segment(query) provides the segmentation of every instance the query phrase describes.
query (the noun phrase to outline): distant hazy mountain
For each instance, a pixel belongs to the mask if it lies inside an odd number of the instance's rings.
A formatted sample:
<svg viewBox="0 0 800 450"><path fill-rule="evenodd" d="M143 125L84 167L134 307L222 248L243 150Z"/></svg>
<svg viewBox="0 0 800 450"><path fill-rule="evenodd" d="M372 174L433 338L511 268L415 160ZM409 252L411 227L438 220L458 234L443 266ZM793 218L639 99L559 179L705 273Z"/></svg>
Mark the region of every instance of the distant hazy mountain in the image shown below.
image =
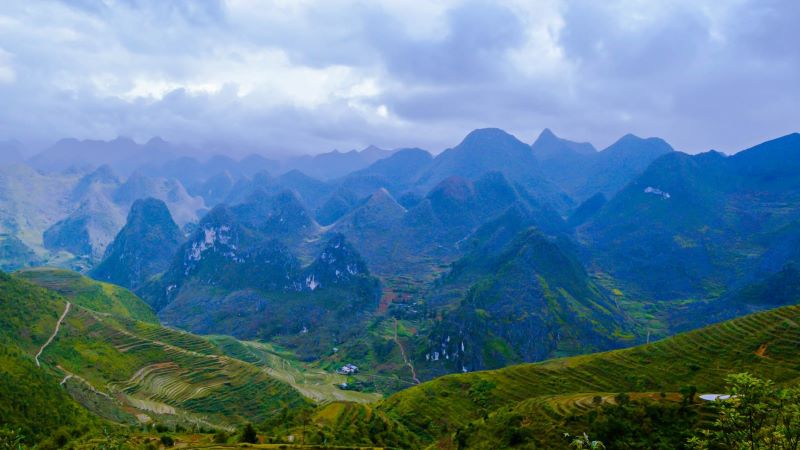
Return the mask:
<svg viewBox="0 0 800 450"><path fill-rule="evenodd" d="M212 207L224 201L230 194L235 184L235 179L226 169L207 179L190 192L203 198L206 205Z"/></svg>
<svg viewBox="0 0 800 450"><path fill-rule="evenodd" d="M366 167L374 162L392 155L394 151L381 149L374 146L370 146L360 151L354 150L343 152L336 150L311 156L307 155L289 158L282 163L283 170L287 171L296 169L312 177L324 180L329 180L342 177L348 174Z"/></svg>
<svg viewBox="0 0 800 450"><path fill-rule="evenodd" d="M24 147L23 144L15 140L8 140L4 141L0 141L0 165L13 164L17 164L23 162L23 151Z"/></svg>
<svg viewBox="0 0 800 450"><path fill-rule="evenodd" d="M0 166L0 232L16 236L28 246L42 248L42 232L56 222L67 216L75 206L71 198L71 190L80 177L75 174L64 174L56 176L44 175L23 164Z"/></svg>
<svg viewBox="0 0 800 450"><path fill-rule="evenodd" d="M109 196L120 186L121 182L110 166L106 165L102 165L95 170L81 177L78 181L72 188L70 194L70 199L75 202L80 202L92 196L99 195Z"/></svg>
<svg viewBox="0 0 800 450"><path fill-rule="evenodd" d="M532 147L535 156L542 161L572 157L578 155L592 155L597 152L596 148L590 143L580 143L571 141L557 137L549 128L545 128L534 143Z"/></svg>
<svg viewBox="0 0 800 450"><path fill-rule="evenodd" d="M547 178L578 202L582 202L599 192L610 198L642 172L657 158L674 150L666 142L657 138L643 139L630 134L623 137L613 144L600 152L595 151L594 147L587 143L578 143L559 138L546 128L532 146L533 153L541 162L541 166Z"/></svg>
<svg viewBox="0 0 800 450"><path fill-rule="evenodd" d="M118 231L124 225L124 217L118 208L106 197L100 195L89 197L81 203L77 209L45 231L43 235L43 242L46 249L53 251L67 251L78 257L96 261L100 259Z"/></svg>
<svg viewBox="0 0 800 450"><path fill-rule="evenodd" d="M263 193L272 195L289 190L294 191L308 208L313 210L321 206L328 197L334 191L334 186L326 182L313 178L298 170L292 170L279 176L274 176L264 171L257 173L251 178L240 179L230 190L228 196L222 201L229 205L236 205L248 201L254 194Z"/></svg>
<svg viewBox="0 0 800 450"><path fill-rule="evenodd" d="M26 164L0 165L0 232L16 238L37 255L39 262L83 270L101 258L106 247L121 228L133 202L139 198L154 197L165 201L180 225L196 223L200 214L204 213L205 207L203 199L189 195L179 181L160 178L152 178L137 172L126 179L121 179L110 165L105 164L94 169L47 173L36 171ZM20 265L28 265L27 258L21 258ZM74 265L73 257L80 259L80 264Z"/></svg>
<svg viewBox="0 0 800 450"><path fill-rule="evenodd" d="M175 147L160 138L154 138L144 144L138 144L129 138L119 137L111 141L92 140L62 139L29 160L31 165L37 169L49 172L61 171L73 167L94 167L106 164L112 167L118 173L125 175L132 173L138 167L148 164L159 164L175 158L177 153Z"/></svg>
<svg viewBox="0 0 800 450"><path fill-rule="evenodd" d="M0 271L11 272L21 268L40 264L40 258L34 253L32 249L14 235L4 233L0 235Z"/></svg>
<svg viewBox="0 0 800 450"><path fill-rule="evenodd" d="M423 170L428 167L433 160L432 155L425 150L414 148L409 149L400 149L387 158L379 160L365 168L351 173L337 182L339 186L363 198L383 187L394 195L398 195L410 188Z"/></svg>
<svg viewBox="0 0 800 450"><path fill-rule="evenodd" d="M757 273L767 274L779 270L792 252L778 251L796 240L798 227L792 227L800 215L800 134L793 134L761 144L729 157L713 152L692 156L679 153L670 153L660 158L609 202L580 229L599 265L616 277L629 283L632 289L642 289L646 295L661 299L669 299L716 295L725 288L747 280Z"/></svg>
<svg viewBox="0 0 800 450"><path fill-rule="evenodd" d="M314 212L317 222L321 225L326 226L332 224L344 216L361 202L359 196L355 193L344 188L339 188L331 194L324 201Z"/></svg>
<svg viewBox="0 0 800 450"><path fill-rule="evenodd" d="M422 173L417 180L417 187L424 192L451 176L474 179L490 171L502 172L508 180L518 183L525 187L533 197L559 210L565 209L572 204L568 197L559 192L558 188L546 179L541 167L530 147L504 131L499 129L490 128L476 130L468 134L460 144L437 155L428 167Z"/></svg>
<svg viewBox="0 0 800 450"><path fill-rule="evenodd" d="M69 194L70 201L78 205L65 217L44 231L44 247L52 251L67 251L78 257L87 258L91 262L98 262L106 252L106 248L124 225L126 215L136 200L151 197L163 200L181 226L197 221L205 207L202 198L190 196L179 181L160 178L149 178L138 171L121 183L109 166L105 165L79 179Z"/></svg>
<svg viewBox="0 0 800 450"><path fill-rule="evenodd" d="M164 201L167 205L174 220L181 226L197 221L199 216L204 212L206 206L202 198L191 196L178 179L155 178L147 176L142 171L138 171L133 174L112 193L112 200L126 212L135 200L151 197Z"/></svg>
<svg viewBox="0 0 800 450"><path fill-rule="evenodd" d="M257 155L251 155L239 160L223 155L215 155L206 159L184 156L170 160L162 164L151 164L138 168L141 172L153 177L160 177L179 180L192 195L201 195L209 206L213 206L227 196L230 192L208 191L209 183L219 182L219 178L223 174L234 182L244 178L249 178L260 172L277 173L280 169L280 162ZM204 194L211 195L207 199Z"/></svg>
<svg viewBox="0 0 800 450"><path fill-rule="evenodd" d="M167 207L163 201L152 198L135 200L128 215L126 223L106 250L103 260L91 273L93 278L109 282L132 289L136 289L149 278L166 270L184 237L173 220Z"/></svg>
<svg viewBox="0 0 800 450"><path fill-rule="evenodd" d="M385 276L395 276L402 274L422 276L436 266L447 262L461 254L460 243L470 236L481 224L501 214L514 204L521 203L536 211L534 224L549 232L558 232L566 227L554 210L533 199L521 186L511 184L501 172L488 172L474 181L458 177L450 177L442 181L409 209L401 206L386 189L377 191L365 203L357 207L333 225L332 229L345 235L365 258L376 273Z"/></svg>

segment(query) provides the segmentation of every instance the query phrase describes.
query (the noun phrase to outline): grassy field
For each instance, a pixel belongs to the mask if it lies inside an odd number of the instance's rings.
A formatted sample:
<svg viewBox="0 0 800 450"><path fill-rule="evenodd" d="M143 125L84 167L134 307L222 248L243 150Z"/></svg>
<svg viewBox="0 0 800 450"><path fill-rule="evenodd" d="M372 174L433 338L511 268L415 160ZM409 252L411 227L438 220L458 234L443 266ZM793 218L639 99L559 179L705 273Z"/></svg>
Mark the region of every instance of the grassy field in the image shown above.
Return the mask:
<svg viewBox="0 0 800 450"><path fill-rule="evenodd" d="M339 401L362 403L374 402L381 399L382 395L378 393L370 393L347 390L342 390L338 386L348 381L348 377L337 373L325 370L297 361L290 352L280 350L269 344L258 342L243 342L227 336L209 336L208 338L217 345L230 356L250 363L262 368L272 377L291 385L306 397L320 403Z"/></svg>

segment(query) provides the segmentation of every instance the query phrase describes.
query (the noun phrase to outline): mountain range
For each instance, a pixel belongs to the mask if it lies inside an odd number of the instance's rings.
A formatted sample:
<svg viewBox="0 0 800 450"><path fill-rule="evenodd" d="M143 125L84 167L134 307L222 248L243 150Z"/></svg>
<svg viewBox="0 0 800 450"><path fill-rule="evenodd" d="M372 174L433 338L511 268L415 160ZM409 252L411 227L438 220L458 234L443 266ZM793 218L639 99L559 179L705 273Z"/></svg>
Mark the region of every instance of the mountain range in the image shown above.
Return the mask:
<svg viewBox="0 0 800 450"><path fill-rule="evenodd" d="M124 150L97 168L63 156L86 145L92 158L110 150L109 143L66 141L28 161L0 163L0 263L5 271L19 270L1 283L19 304L5 304L16 313L29 307L18 299L36 297L33 328L8 321L13 361L29 356L71 301L77 308L63 325L67 331L47 363L50 378L67 377L69 396L105 420L134 424L141 413L153 420L227 428L255 419L272 428L262 406L314 415L319 435L338 440L371 435L392 436L358 443L418 447L457 440L466 449L507 427L530 430L519 441L557 447L554 429L519 425L519 420L572 430L566 413L580 415L589 408L615 403L610 392L631 391L643 398L670 399L687 383L718 390L724 377L695 356L676 356L677 349L697 352L703 342L724 355L726 372L740 365L794 380L791 366L764 367L750 356L762 345L787 362L783 339L776 330L791 322L800 284L800 133L783 136L729 156L713 151L690 156L659 139L626 135L605 149L560 138L546 128L531 145L497 128L471 131L459 144L434 156L423 149L366 150L278 160L255 156L238 160L221 156L204 161L167 152L139 161L137 152L169 144L155 140L143 146L124 140L112 141ZM216 355L198 389L190 373L204 363L170 366L166 354L128 354L128 344L186 356ZM224 393L218 410L198 392L242 386L251 378L275 395L247 399ZM317 407L307 402L347 397L366 401L393 394L381 404ZM357 432L339 422L367 415L376 430ZM658 379L645 365L663 368L674 362L675 371ZM161 383L188 389L176 397L154 388ZM675 334L749 314L753 315L673 338ZM119 402L98 401L97 393L117 392ZM297 375L312 370L324 386ZM717 340L743 338L747 349ZM755 334L767 319L780 323ZM559 411L543 419L542 408Z"/></svg>

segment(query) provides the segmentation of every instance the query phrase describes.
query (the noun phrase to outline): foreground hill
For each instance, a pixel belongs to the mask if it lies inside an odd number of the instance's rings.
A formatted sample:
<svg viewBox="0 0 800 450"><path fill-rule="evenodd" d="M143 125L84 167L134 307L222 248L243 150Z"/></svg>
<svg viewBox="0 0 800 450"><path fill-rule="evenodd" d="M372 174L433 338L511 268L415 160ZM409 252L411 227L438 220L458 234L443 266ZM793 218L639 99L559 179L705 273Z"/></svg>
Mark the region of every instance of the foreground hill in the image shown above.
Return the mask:
<svg viewBox="0 0 800 450"><path fill-rule="evenodd" d="M800 382L800 355L796 350L800 335L800 306L789 306L737 319L634 348L444 377L404 390L377 404L324 403L312 411L313 405L299 393L321 401L337 398L364 401L370 397L348 397L348 391L329 392L321 385L314 387L295 385L303 374L286 372L284 361L267 346L240 342L226 337L205 338L88 309L53 292L13 276L0 274L0 336L4 365L0 367L0 408L5 422L29 430L38 440L60 427L85 423L85 430L111 423L135 426L152 422L226 429L252 420L273 439L284 442L302 432L310 442L424 448L432 444L447 448L567 447L561 433L586 431L584 417L601 406L623 401L614 395L625 391L632 400L648 399L656 409L681 397L690 385L702 393L723 393L726 374L747 371L783 385Z"/></svg>
<svg viewBox="0 0 800 450"><path fill-rule="evenodd" d="M6 427L17 430L31 442L41 441L62 427L87 427L97 425L100 421L74 401L66 391L59 386L60 376L52 371L43 370L36 365L34 357L41 345L46 342L65 305L64 300L54 293L18 280L0 272L0 362L0 422Z"/></svg>
<svg viewBox="0 0 800 450"><path fill-rule="evenodd" d="M569 431L565 417L591 407L593 396L612 397L614 393L676 393L686 386L695 386L699 392L724 392L725 375L746 371L782 384L792 384L800 381L800 353L796 352L800 334L800 306L790 306L747 316L649 344L628 349L515 366L497 370L446 376L400 392L382 403L380 409L428 442L449 442L457 432L483 433L483 439L497 439L496 445L503 447L499 431L513 426L533 431L526 440L544 448L567 447L561 432Z"/></svg>
<svg viewBox="0 0 800 450"><path fill-rule="evenodd" d="M98 282L72 271L45 267L40 267L21 270L15 273L15 277L56 292L78 306L115 315L119 317L157 324L158 320L153 310L143 301L127 289L111 284Z"/></svg>
<svg viewBox="0 0 800 450"><path fill-rule="evenodd" d="M284 407L303 407L310 404L294 387L271 376L264 367L226 355L226 350L206 339L117 315L85 308L82 304L91 304L102 308L110 302L87 300L86 295L66 285L80 285L82 280L58 278L59 272L47 277L41 272L24 274L39 282L57 286L69 295L66 299L53 291L36 286L19 277L0 274L0 315L3 358L15 360L13 365L2 365L7 376L0 379L3 398L2 405L18 405L17 412L4 411L3 421L28 426L36 436L73 419L75 424L88 420L83 409L71 410L74 401L65 399L65 393L96 415L115 423L133 425L154 422L224 428L246 421L260 421ZM25 398L13 393L16 376L25 386L34 382L41 387L24 388ZM59 415L42 413L42 418L33 416L40 405L47 405Z"/></svg>

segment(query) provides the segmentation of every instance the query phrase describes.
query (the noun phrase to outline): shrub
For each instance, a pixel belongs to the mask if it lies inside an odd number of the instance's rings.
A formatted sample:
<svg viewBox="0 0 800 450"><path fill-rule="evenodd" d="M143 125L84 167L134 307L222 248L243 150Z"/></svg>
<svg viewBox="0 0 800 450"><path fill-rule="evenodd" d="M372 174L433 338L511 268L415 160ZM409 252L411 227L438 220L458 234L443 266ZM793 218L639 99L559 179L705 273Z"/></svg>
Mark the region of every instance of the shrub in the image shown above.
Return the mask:
<svg viewBox="0 0 800 450"><path fill-rule="evenodd" d="M174 440L171 436L167 435L162 435L160 438L163 445L168 448L174 446Z"/></svg>
<svg viewBox="0 0 800 450"><path fill-rule="evenodd" d="M228 434L224 431L222 430L218 430L214 435L213 439L214 443L222 444L223 443L227 443L228 438Z"/></svg>

